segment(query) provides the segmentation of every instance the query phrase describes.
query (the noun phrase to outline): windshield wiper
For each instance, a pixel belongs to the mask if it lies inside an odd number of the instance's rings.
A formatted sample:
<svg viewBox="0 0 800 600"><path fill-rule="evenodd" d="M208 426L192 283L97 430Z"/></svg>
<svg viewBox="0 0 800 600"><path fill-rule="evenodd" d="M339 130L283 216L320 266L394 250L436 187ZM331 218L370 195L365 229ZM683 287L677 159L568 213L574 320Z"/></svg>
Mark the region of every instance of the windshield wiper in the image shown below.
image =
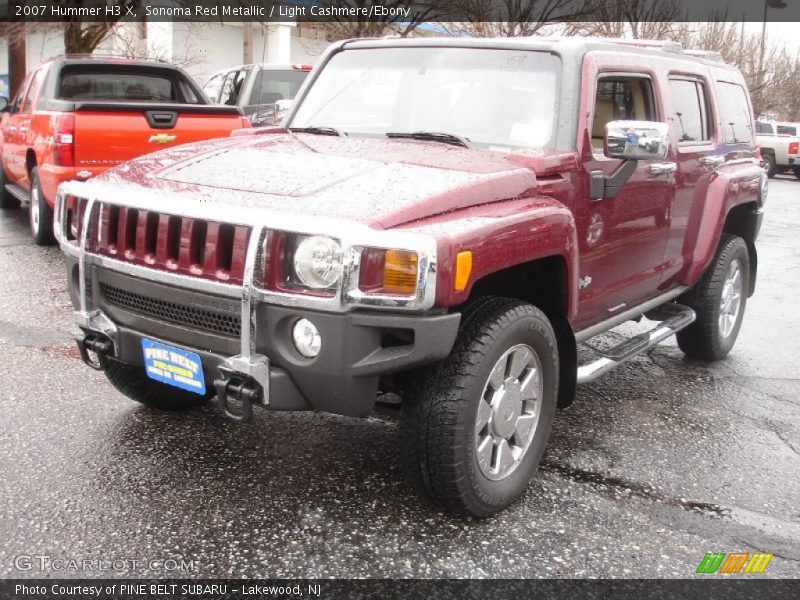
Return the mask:
<svg viewBox="0 0 800 600"><path fill-rule="evenodd" d="M341 136L345 136L346 134L335 128L326 126L310 126L306 127L290 127L288 130L292 132L297 132L314 134L318 135Z"/></svg>
<svg viewBox="0 0 800 600"><path fill-rule="evenodd" d="M470 148L473 146L467 138L452 134L440 132L419 131L415 132L387 132L386 136L390 138L401 138L425 141L433 141Z"/></svg>

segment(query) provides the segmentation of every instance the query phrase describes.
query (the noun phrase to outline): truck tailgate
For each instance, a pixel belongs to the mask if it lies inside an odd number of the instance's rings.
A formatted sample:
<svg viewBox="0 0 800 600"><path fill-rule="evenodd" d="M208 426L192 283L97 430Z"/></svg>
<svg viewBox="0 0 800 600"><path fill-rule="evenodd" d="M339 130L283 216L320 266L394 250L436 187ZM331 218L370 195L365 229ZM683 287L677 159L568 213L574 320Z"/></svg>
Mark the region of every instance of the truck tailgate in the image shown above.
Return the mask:
<svg viewBox="0 0 800 600"><path fill-rule="evenodd" d="M242 127L244 123L239 109L235 107L207 105L193 105L118 103L101 103L94 102L75 105L74 143L76 167L108 167L157 150L185 143L226 136L233 130Z"/></svg>

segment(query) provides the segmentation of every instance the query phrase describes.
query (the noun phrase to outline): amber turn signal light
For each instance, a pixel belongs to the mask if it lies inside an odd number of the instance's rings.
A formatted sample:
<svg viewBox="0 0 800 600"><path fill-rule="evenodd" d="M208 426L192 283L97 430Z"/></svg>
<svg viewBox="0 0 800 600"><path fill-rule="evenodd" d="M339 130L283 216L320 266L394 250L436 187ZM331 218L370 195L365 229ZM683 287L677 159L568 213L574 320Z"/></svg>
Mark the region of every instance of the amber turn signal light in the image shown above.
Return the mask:
<svg viewBox="0 0 800 600"><path fill-rule="evenodd" d="M408 296L416 293L418 277L418 253L408 251L372 248L367 248L362 253L359 281L359 288L363 291L370 294L383 294Z"/></svg>
<svg viewBox="0 0 800 600"><path fill-rule="evenodd" d="M462 251L457 254L455 262L454 291L463 291L467 286L471 274L473 261L471 251Z"/></svg>
<svg viewBox="0 0 800 600"><path fill-rule="evenodd" d="M417 281L418 258L416 253L396 250L387 250L385 254L385 262L383 280L383 287L387 293L409 295L414 294L416 289Z"/></svg>

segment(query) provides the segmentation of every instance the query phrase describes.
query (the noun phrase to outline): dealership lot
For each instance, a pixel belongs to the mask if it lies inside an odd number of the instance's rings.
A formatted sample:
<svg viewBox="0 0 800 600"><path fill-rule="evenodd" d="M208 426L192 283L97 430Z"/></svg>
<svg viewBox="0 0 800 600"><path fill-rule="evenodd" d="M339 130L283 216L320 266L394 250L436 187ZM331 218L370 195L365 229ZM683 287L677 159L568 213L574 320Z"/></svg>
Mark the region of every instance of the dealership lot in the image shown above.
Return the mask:
<svg viewBox="0 0 800 600"><path fill-rule="evenodd" d="M796 286L800 273L800 244L795 237L800 216L800 181L784 175L773 181L761 236L757 293L750 301L739 341L730 358L716 365L687 362L671 341L581 390L575 406L557 416L543 468L521 501L499 516L480 522L445 515L421 500L404 482L396 419L391 414L356 420L319 414L258 412L252 422L240 426L221 419L212 407L186 414L157 413L140 407L115 392L102 375L82 366L72 340L71 312L60 250L33 246L24 210L0 212L0 356L7 382L0 393L5 414L0 435L0 536L0 575L7 577L75 576L392 577L691 577L706 552L766 552L775 554L763 576L797 577L800 559L800 374L795 361L800 349Z"/></svg>

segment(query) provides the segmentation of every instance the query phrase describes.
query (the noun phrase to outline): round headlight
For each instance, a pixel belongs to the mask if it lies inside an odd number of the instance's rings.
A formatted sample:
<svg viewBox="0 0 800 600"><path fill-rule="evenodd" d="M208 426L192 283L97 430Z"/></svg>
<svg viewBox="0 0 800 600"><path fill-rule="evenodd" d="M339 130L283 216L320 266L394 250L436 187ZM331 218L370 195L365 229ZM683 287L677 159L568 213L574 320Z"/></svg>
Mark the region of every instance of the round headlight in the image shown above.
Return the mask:
<svg viewBox="0 0 800 600"><path fill-rule="evenodd" d="M295 346L299 353L303 356L309 358L314 358L319 354L321 347L321 338L317 328L309 319L301 318L294 325L292 333Z"/></svg>
<svg viewBox="0 0 800 600"><path fill-rule="evenodd" d="M311 288L320 289L329 288L337 282L342 274L342 249L338 242L330 238L322 236L311 236L304 239L297 247L294 258L294 264L295 272L301 282Z"/></svg>

